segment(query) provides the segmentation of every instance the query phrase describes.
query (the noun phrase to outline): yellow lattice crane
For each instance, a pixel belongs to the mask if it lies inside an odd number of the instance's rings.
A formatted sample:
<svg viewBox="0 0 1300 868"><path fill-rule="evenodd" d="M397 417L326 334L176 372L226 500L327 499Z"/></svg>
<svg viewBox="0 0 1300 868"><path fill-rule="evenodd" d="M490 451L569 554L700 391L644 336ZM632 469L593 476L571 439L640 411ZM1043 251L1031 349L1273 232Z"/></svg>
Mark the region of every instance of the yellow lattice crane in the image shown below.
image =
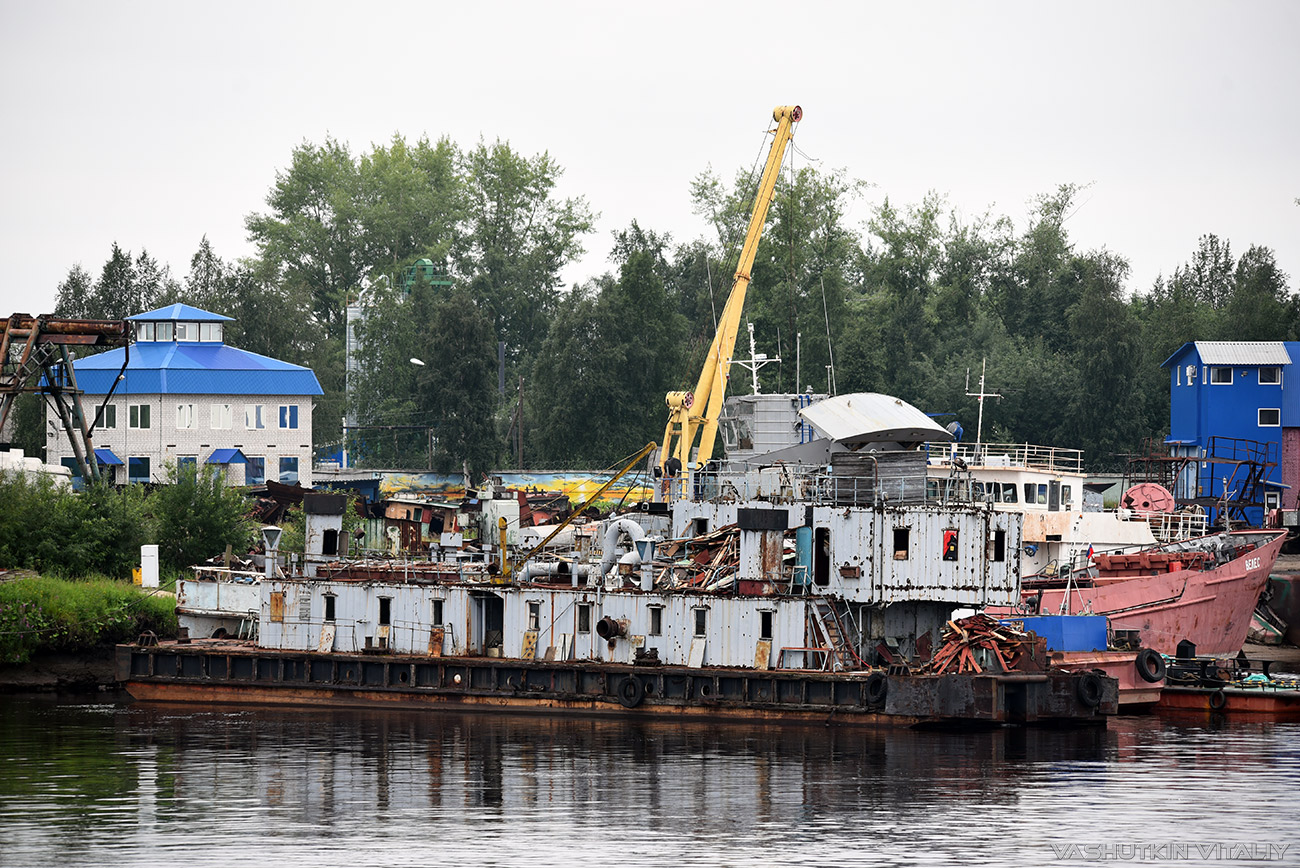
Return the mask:
<svg viewBox="0 0 1300 868"><path fill-rule="evenodd" d="M777 126L759 185L745 240L735 272L732 288L694 392L669 392L666 398L669 413L660 456L660 472L671 479L681 470L692 471L701 469L712 456L735 344L751 272L786 148L793 135L793 127L802 117L801 106L778 106L772 113ZM693 460L691 453L698 435L699 444Z"/></svg>

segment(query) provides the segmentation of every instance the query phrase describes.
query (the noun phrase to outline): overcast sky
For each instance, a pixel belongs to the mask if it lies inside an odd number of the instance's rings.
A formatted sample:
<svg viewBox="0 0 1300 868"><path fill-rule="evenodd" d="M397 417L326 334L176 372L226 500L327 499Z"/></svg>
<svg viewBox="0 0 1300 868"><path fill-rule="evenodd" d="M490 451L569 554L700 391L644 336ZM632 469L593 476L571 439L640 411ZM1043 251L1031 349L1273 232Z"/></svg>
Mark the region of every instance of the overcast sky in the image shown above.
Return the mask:
<svg viewBox="0 0 1300 868"><path fill-rule="evenodd" d="M1067 226L1080 250L1104 246L1130 259L1130 289L1140 291L1190 257L1201 234L1217 233L1239 254L1252 244L1272 247L1294 290L1300 287L1300 97L1300 2L874 3L659 2L401 3L145 3L0 0L0 149L4 208L0 220L0 315L51 312L57 284L77 262L97 277L114 241L134 254L145 248L182 278L204 234L223 259L251 255L243 218L265 208L266 195L297 144L333 135L360 153L393 137L448 136L463 147L500 138L528 156L546 150L565 170L560 193L585 197L600 218L584 259L565 273L576 282L606 271L611 232L632 220L684 242L708 232L691 212L689 182L710 165L728 180L758 154L773 105L799 103L805 112L795 140L803 157L873 184L852 215L861 224L883 198L905 206L936 190L962 215L1007 214L1023 229L1031 198L1065 183L1090 184Z"/></svg>

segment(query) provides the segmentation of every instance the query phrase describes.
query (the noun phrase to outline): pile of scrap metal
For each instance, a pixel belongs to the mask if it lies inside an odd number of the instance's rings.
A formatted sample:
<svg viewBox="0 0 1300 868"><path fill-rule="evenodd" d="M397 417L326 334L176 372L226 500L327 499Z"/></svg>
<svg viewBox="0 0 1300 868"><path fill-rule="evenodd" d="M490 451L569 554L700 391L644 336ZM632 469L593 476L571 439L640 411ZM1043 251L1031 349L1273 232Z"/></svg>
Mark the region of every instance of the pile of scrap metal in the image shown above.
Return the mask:
<svg viewBox="0 0 1300 868"><path fill-rule="evenodd" d="M672 561L672 565L663 568L656 573L656 585L669 588L688 588L700 591L711 592L731 589L739 563L739 530L737 524L730 524L692 538L670 541L661 545L660 555Z"/></svg>
<svg viewBox="0 0 1300 868"><path fill-rule="evenodd" d="M966 618L947 622L943 632L943 644L922 670L933 674L999 672L1037 672L1046 669L1047 652L1045 639L1010 627L987 615L980 613Z"/></svg>

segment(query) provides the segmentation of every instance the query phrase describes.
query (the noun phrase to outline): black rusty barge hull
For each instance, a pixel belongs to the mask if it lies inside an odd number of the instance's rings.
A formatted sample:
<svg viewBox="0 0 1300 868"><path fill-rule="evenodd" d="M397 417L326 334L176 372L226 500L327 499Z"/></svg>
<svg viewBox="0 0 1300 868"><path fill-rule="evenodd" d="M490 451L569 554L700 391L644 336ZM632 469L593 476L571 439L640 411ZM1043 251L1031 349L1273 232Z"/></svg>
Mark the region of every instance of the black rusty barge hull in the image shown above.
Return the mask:
<svg viewBox="0 0 1300 868"><path fill-rule="evenodd" d="M648 716L663 715L857 725L921 725L1098 724L1117 712L1117 682L1091 673L1051 672L1042 674L906 676L798 671L634 666L593 661L543 662L488 658L388 656L276 651L238 642L211 640L192 644L124 645L116 649L116 677L136 700L299 706L472 709L595 715Z"/></svg>

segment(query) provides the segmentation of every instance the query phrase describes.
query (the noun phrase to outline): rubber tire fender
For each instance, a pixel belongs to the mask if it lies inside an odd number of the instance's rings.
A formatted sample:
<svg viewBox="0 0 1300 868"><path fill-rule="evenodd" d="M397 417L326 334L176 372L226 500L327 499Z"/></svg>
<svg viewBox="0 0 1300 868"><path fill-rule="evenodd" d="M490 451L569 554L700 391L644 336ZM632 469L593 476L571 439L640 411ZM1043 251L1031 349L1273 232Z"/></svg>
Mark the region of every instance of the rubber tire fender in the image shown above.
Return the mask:
<svg viewBox="0 0 1300 868"><path fill-rule="evenodd" d="M1096 708L1100 703L1104 694L1104 684L1100 676L1094 672L1086 672L1076 683L1076 693L1079 700L1083 705L1089 708Z"/></svg>
<svg viewBox="0 0 1300 868"><path fill-rule="evenodd" d="M871 674L866 680L864 687L865 702L869 706L879 706L883 705L888 694L888 677L882 673L877 672Z"/></svg>
<svg viewBox="0 0 1300 868"><path fill-rule="evenodd" d="M619 684L616 690L618 701L625 707L630 709L639 706L645 697L645 686L636 676L626 676Z"/></svg>
<svg viewBox="0 0 1300 868"><path fill-rule="evenodd" d="M1141 679L1149 683L1155 683L1164 679L1167 673L1167 667L1162 655L1150 648L1145 648L1138 653L1135 659L1135 666Z"/></svg>
<svg viewBox="0 0 1300 868"><path fill-rule="evenodd" d="M1224 690L1220 689L1210 694L1209 699L1209 705L1212 710L1217 711L1223 710L1227 704L1227 697Z"/></svg>

